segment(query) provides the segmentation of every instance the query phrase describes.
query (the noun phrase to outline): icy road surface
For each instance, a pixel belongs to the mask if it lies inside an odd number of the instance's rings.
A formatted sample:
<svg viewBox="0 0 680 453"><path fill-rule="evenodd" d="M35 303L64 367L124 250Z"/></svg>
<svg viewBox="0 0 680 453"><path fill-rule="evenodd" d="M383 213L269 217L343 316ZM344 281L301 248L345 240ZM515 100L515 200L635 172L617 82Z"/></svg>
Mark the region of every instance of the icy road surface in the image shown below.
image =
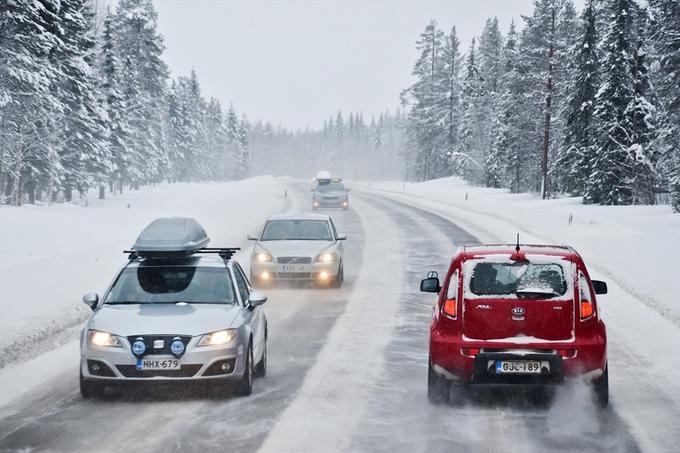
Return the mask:
<svg viewBox="0 0 680 453"><path fill-rule="evenodd" d="M329 211L341 231L350 235L346 247L346 284L339 290L287 288L266 290L270 300L265 307L270 328L268 377L256 380L252 397L220 398L178 388L158 388L149 393L134 392L99 400L82 400L78 392L78 347L72 342L44 359L73 361L68 371L54 375L48 366L41 370L43 383L18 401L0 408L0 451L208 451L323 452L327 451L372 452L530 452L563 451L596 452L676 451L680 440L680 398L677 385L662 384L674 376L661 376L627 345L632 341L621 328L610 329L610 359L612 375L612 404L608 410L598 410L589 399L588 388L573 384L559 389L549 404L529 393L477 392L462 406L432 406L426 399L427 349L428 325L434 297L418 293L419 281L428 269L444 273L457 244L475 242L475 238L442 216L373 193L353 191L350 211ZM306 209L310 203L306 186L291 183L288 188L294 210Z"/></svg>

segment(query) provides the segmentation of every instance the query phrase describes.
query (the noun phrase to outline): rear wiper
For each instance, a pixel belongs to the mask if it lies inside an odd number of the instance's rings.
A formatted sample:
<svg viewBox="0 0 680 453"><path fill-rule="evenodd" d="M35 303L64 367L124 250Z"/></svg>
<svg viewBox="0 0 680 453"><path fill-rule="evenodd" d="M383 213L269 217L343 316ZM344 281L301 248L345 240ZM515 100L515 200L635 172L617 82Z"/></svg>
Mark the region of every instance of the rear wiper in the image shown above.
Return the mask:
<svg viewBox="0 0 680 453"><path fill-rule="evenodd" d="M520 289L515 292L518 297L541 297L550 298L560 295L552 290L527 288L525 289Z"/></svg>

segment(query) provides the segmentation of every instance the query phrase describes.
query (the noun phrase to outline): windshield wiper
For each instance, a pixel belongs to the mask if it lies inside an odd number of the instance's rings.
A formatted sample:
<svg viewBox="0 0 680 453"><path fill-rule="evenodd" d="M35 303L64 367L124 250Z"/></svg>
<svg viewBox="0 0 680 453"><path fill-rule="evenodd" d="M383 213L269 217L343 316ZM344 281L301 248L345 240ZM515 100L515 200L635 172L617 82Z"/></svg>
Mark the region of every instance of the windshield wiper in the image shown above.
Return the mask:
<svg viewBox="0 0 680 453"><path fill-rule="evenodd" d="M515 292L518 297L535 297L539 298L540 297L550 298L561 295L552 290L547 289L531 288L524 289L519 289Z"/></svg>
<svg viewBox="0 0 680 453"><path fill-rule="evenodd" d="M108 301L110 302L105 302L104 305L123 305L142 304L146 302L136 301Z"/></svg>

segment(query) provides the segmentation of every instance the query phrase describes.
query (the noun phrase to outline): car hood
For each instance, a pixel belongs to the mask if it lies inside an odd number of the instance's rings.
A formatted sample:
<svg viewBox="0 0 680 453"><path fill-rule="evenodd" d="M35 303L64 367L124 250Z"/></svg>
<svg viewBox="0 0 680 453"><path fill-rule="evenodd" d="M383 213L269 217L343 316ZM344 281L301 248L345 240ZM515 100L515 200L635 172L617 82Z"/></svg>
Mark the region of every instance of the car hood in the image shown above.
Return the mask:
<svg viewBox="0 0 680 453"><path fill-rule="evenodd" d="M147 334L190 335L194 336L218 330L238 326L233 325L239 314L241 308L235 305L215 304L136 304L134 305L104 305L94 315L88 324L88 328L107 332L122 336Z"/></svg>
<svg viewBox="0 0 680 453"><path fill-rule="evenodd" d="M268 252L275 258L285 256L301 256L314 258L320 253L328 249L335 244L331 241L303 241L287 240L285 241L264 241L260 243L260 246Z"/></svg>

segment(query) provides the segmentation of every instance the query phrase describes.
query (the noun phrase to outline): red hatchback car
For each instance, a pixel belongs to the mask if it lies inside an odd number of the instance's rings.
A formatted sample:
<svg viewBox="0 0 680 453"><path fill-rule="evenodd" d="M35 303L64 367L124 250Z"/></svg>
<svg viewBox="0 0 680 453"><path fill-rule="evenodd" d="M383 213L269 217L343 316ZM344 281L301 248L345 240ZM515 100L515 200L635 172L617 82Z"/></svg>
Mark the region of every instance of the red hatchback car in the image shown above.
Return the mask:
<svg viewBox="0 0 680 453"><path fill-rule="evenodd" d="M591 279L582 258L573 248L558 246L475 245L462 247L453 258L442 286L435 271L421 282L421 292L439 293L430 328L428 387L428 398L435 403L455 398L451 392L468 384L499 384L544 385L559 384L567 378L579 376L592 384L597 402L606 407L609 399L605 325L598 310L596 294L607 294L607 283Z"/></svg>

